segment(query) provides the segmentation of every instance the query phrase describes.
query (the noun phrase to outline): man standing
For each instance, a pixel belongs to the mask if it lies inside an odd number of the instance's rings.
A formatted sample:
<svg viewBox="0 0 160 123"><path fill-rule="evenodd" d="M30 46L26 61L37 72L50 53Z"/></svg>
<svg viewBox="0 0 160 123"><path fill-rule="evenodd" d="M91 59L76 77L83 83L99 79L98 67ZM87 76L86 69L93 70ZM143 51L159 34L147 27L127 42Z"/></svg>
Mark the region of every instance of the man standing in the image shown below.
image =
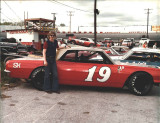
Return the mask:
<svg viewBox="0 0 160 123"><path fill-rule="evenodd" d="M148 46L147 47L147 43L146 41L143 45L143 48L147 48Z"/></svg>
<svg viewBox="0 0 160 123"><path fill-rule="evenodd" d="M156 42L153 46L153 49L157 49L157 44Z"/></svg>
<svg viewBox="0 0 160 123"><path fill-rule="evenodd" d="M56 33L51 31L51 32L48 33L48 40L44 43L43 50L44 65L45 67L45 74L44 81L43 90L47 92L47 93L51 93L54 92L59 94L60 93L59 88L58 75L57 71L56 58L56 49L59 49L66 48L66 46L64 47L59 47L56 39Z"/></svg>

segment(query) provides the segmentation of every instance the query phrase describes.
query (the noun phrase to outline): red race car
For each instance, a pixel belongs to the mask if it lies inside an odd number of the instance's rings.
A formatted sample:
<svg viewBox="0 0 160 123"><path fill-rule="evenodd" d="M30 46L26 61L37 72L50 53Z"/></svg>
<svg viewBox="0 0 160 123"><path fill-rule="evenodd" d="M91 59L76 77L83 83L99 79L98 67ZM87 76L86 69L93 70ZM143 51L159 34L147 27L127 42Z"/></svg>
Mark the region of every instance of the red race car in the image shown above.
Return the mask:
<svg viewBox="0 0 160 123"><path fill-rule="evenodd" d="M157 85L160 83L160 69L144 66L146 65L140 66L130 65L126 63L120 64L118 64L111 60L111 59L108 54L106 54L104 50L95 48L79 47L73 47L75 48L65 49L61 50L57 56L57 61L58 75L60 84L71 85L89 86L112 87L123 88L121 87L127 86L132 93L136 95L146 95L151 89L154 84ZM4 71L8 72L10 77L18 78L31 79L31 81L36 88L41 89L42 89L44 77L44 72L43 59L41 58L31 58L27 57L25 58L20 58L7 61L6 66L6 70Z"/></svg>

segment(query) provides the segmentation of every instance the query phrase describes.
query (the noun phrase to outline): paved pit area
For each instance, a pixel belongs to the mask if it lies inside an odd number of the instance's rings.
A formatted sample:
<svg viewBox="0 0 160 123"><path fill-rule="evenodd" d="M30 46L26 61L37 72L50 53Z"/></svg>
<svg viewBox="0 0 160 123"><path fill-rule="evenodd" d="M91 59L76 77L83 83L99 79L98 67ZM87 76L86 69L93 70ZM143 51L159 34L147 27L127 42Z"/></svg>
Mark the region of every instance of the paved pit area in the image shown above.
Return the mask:
<svg viewBox="0 0 160 123"><path fill-rule="evenodd" d="M67 86L61 86L61 93L59 94L54 93L50 94L42 91L39 91L32 87L30 83L23 83L19 86L14 88L10 88L1 92L3 96L0 101L1 105L1 123L160 123L160 87L154 87L149 95L145 96L137 96L133 95L126 89L109 88L89 87Z"/></svg>

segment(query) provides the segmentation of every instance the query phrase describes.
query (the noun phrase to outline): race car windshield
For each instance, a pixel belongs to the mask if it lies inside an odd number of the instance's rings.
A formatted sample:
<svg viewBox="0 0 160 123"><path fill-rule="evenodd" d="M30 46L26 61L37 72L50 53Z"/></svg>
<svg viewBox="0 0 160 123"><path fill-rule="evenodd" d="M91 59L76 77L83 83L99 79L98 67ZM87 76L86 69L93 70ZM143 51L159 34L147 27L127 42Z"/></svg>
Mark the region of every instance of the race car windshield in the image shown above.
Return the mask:
<svg viewBox="0 0 160 123"><path fill-rule="evenodd" d="M130 51L128 51L123 57L122 55L122 59L125 59L129 57L133 52L131 49Z"/></svg>

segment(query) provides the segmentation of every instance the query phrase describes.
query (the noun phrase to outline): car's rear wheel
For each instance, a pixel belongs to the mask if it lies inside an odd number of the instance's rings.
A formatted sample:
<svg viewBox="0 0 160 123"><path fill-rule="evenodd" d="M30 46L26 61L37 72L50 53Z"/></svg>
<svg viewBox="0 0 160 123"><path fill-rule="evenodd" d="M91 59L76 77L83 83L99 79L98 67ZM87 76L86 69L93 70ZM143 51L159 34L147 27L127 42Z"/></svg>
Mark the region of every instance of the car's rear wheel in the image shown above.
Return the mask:
<svg viewBox="0 0 160 123"><path fill-rule="evenodd" d="M148 74L143 72L140 72L136 73L132 76L131 77L129 81L128 86L129 89L133 94L138 95L140 96L145 95L149 93L153 86L153 78Z"/></svg>
<svg viewBox="0 0 160 123"><path fill-rule="evenodd" d="M31 77L31 79L33 86L39 90L43 90L44 78L44 76L45 72L44 67L40 67L36 69L32 72Z"/></svg>
<svg viewBox="0 0 160 123"><path fill-rule="evenodd" d="M91 44L88 46L93 47L94 47L94 44Z"/></svg>

